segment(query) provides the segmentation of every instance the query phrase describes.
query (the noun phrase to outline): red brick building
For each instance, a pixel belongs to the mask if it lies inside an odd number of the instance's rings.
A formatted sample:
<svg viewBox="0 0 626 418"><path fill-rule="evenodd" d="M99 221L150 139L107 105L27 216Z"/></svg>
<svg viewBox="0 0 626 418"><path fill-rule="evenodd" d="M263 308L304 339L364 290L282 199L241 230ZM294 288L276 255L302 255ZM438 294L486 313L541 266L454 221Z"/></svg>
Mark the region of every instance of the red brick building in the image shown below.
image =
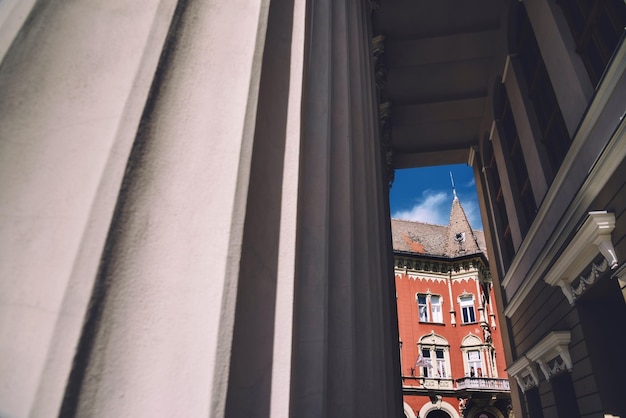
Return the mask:
<svg viewBox="0 0 626 418"><path fill-rule="evenodd" d="M392 226L402 375L405 415L409 418L437 418L441 417L500 418L507 417L510 403L510 390L505 367L502 341L497 325L496 312L483 232L472 230L457 196L452 203L449 225L443 226L392 219Z"/></svg>

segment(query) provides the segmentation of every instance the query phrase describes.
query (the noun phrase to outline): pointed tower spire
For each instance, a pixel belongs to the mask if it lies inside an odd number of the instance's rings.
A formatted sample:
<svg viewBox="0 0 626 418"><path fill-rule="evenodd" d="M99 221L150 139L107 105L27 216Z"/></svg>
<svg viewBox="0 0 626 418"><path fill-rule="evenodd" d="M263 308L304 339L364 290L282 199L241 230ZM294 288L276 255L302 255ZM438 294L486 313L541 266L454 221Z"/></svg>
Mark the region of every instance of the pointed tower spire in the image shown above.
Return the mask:
<svg viewBox="0 0 626 418"><path fill-rule="evenodd" d="M455 257L464 255L480 253L481 251L474 233L470 225L466 215L455 192L452 204L448 228L448 237L446 252L449 257Z"/></svg>
<svg viewBox="0 0 626 418"><path fill-rule="evenodd" d="M450 176L452 187L454 198L454 200L458 200L458 198L456 192L453 176L451 170L450 172Z"/></svg>

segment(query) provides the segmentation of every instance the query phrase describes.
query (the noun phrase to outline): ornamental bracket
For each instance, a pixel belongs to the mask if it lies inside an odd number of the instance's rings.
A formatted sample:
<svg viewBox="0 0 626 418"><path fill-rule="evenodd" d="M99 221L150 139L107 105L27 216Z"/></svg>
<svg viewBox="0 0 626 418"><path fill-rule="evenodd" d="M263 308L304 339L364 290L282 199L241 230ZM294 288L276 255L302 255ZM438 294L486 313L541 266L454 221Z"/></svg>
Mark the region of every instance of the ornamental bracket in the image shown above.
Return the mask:
<svg viewBox="0 0 626 418"><path fill-rule="evenodd" d="M618 262L610 234L615 227L615 215L606 211L591 211L585 220L561 255L546 275L544 281L553 286L560 286L571 305L578 295L578 288L571 286L583 270L589 266L600 252L611 269L617 268Z"/></svg>

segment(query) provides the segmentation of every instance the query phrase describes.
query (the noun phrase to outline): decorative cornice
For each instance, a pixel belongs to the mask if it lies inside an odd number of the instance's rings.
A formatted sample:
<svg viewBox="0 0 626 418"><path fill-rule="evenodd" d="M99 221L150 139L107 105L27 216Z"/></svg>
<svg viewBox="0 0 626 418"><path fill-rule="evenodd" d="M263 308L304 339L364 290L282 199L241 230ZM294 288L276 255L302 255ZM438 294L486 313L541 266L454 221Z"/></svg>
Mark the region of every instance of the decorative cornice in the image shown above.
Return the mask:
<svg viewBox="0 0 626 418"><path fill-rule="evenodd" d="M491 278L490 272L488 266L480 256L459 261L447 260L435 260L423 259L410 256L403 256L395 254L394 258L394 262L396 273L400 268L403 273L416 272L421 271L441 274L469 272L477 271L480 280L490 282Z"/></svg>
<svg viewBox="0 0 626 418"><path fill-rule="evenodd" d="M385 157L385 162L387 173L388 186L391 187L395 176L394 163L394 154L391 145L391 137L392 133L391 126L391 102L384 102L379 105L379 120L381 143L382 151Z"/></svg>
<svg viewBox="0 0 626 418"><path fill-rule="evenodd" d="M545 282L553 286L560 286L570 303L574 303L576 295L573 290L572 283L577 277L593 260L597 256L598 252L602 253L608 264L613 270L618 264L611 238L611 233L615 226L615 215L604 211L589 212L587 218L567 247L544 278ZM592 274L598 272L600 266L592 265Z"/></svg>
<svg viewBox="0 0 626 418"><path fill-rule="evenodd" d="M571 340L571 335L570 331L553 331L545 337L525 354L506 369L508 374L516 379L523 393L533 387L538 385L539 381L534 364L537 364L542 371L547 381L549 381L551 377L565 370L572 371L573 365L569 351L568 346Z"/></svg>
<svg viewBox="0 0 626 418"><path fill-rule="evenodd" d="M524 392L537 385L539 380L532 362L526 357L522 355L519 359L506 369L509 375L515 378L520 388Z"/></svg>
<svg viewBox="0 0 626 418"><path fill-rule="evenodd" d="M531 361L535 362L539 365L547 380L556 374L566 369L571 372L573 365L569 351L568 346L571 340L571 335L570 331L553 331L526 353L526 357Z"/></svg>
<svg viewBox="0 0 626 418"><path fill-rule="evenodd" d="M375 81L377 86L380 90L384 90L385 85L386 85L388 69L386 66L384 58L385 50L384 43L385 39L384 35L380 35L372 38L372 47L373 61L375 73Z"/></svg>
<svg viewBox="0 0 626 418"><path fill-rule="evenodd" d="M588 274L579 276L578 281L574 281L568 290L572 295L574 300L583 294L595 281L598 277L608 269L609 265L606 259L604 257L599 264L593 263L592 262L590 270Z"/></svg>

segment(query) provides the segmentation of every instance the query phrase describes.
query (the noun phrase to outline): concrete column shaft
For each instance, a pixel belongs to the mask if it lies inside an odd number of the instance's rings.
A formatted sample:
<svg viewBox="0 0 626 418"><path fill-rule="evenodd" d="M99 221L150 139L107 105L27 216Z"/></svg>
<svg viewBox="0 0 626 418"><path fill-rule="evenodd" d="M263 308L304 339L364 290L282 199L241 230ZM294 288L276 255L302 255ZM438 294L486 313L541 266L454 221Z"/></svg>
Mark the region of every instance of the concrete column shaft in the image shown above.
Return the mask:
<svg viewBox="0 0 626 418"><path fill-rule="evenodd" d="M132 153L110 233L91 312L77 359L76 370L62 413L71 416L224 416L235 314L235 298L238 284L261 66L269 2L240 0L226 2L191 0L180 4Z"/></svg>
<svg viewBox="0 0 626 418"><path fill-rule="evenodd" d="M298 248L296 273L291 415L296 416L357 417L398 416L401 412L396 318L392 316L394 302L392 265L384 250L389 239L388 213L385 209L386 191L384 187L381 151L378 141L373 79L369 60L370 52L368 23L369 15L364 2L318 0L312 5L309 23L311 30L307 45L309 49L304 94L304 112Z"/></svg>
<svg viewBox="0 0 626 418"><path fill-rule="evenodd" d="M0 416L54 416L58 413L113 212L123 174L175 6L173 0L145 0L134 2L112 0L84 2L37 2L4 2L0 7L0 56L4 57L0 69L0 186L2 190L0 230L0 373L4 382L0 389Z"/></svg>

